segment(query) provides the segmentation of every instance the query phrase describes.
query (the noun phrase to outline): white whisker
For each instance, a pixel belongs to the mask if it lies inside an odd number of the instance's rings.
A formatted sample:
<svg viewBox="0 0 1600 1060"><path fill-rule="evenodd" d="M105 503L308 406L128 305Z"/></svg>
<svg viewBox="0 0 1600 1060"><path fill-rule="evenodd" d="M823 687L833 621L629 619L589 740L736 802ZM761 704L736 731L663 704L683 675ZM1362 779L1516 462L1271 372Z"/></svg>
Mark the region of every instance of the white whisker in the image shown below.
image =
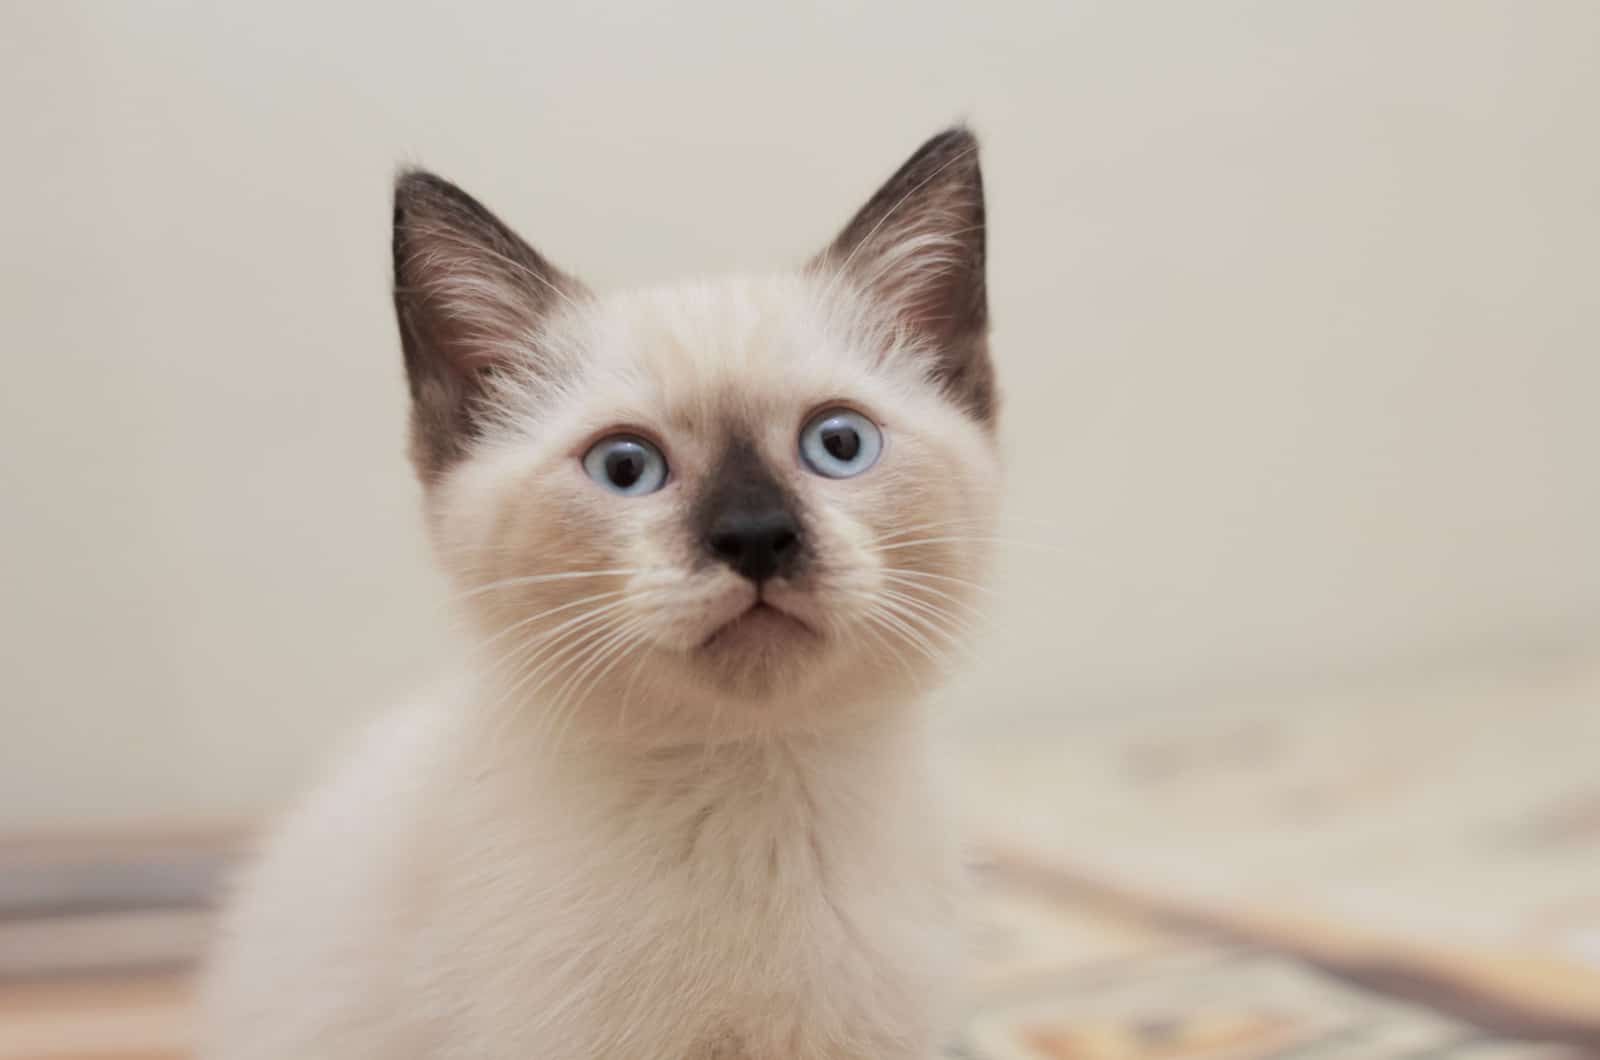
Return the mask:
<svg viewBox="0 0 1600 1060"><path fill-rule="evenodd" d="M570 726L572 719L582 707L584 699L592 688L593 681L580 687L578 683L608 659L619 660L631 645L641 641L640 633L645 626L644 619L635 618L588 647L587 651L569 664L570 676L551 697L551 715L562 719L561 726L551 740L552 749L559 748ZM612 668L608 664L597 676L601 677Z"/></svg>
<svg viewBox="0 0 1600 1060"><path fill-rule="evenodd" d="M914 616L906 613L905 608L924 617L923 625L932 632L942 635L954 646L960 646L961 642L954 636L958 632L967 632L966 623L952 613L913 596L891 589L882 589L879 596L900 605L901 611L909 619Z"/></svg>
<svg viewBox="0 0 1600 1060"><path fill-rule="evenodd" d="M866 550L872 552L884 552L941 543L982 543L1003 545L1011 547L1033 548L1058 553L1065 551L1058 546L1042 543L988 535L951 535L925 538L870 547Z"/></svg>
<svg viewBox="0 0 1600 1060"><path fill-rule="evenodd" d="M887 608L884 601L875 601L875 613L897 632L908 644L920 652L936 666L941 667L945 666L945 657L927 639L924 635Z"/></svg>
<svg viewBox="0 0 1600 1060"><path fill-rule="evenodd" d="M581 630L583 627L603 621L606 616L631 602L631 597L609 602L566 620L549 630L537 631L521 641L491 666L491 670L500 669L506 662L516 659L518 670L538 659L541 652L569 631ZM530 648L534 650L530 656L523 656Z"/></svg>
<svg viewBox="0 0 1600 1060"><path fill-rule="evenodd" d="M885 572L884 577L902 590L914 594L920 593L928 595L965 609L975 620L982 621L987 617L981 610L968 601L918 580Z"/></svg>
<svg viewBox="0 0 1600 1060"><path fill-rule="evenodd" d="M905 568L887 567L880 570L884 575L921 580L933 580L957 585L993 596L996 592L992 587L967 578Z"/></svg>
<svg viewBox="0 0 1600 1060"><path fill-rule="evenodd" d="M498 580L457 594L454 599L463 600L486 593L505 589L559 581L599 577L636 575L644 572L643 568L617 568L613 569L568 571L514 577Z"/></svg>
<svg viewBox="0 0 1600 1060"><path fill-rule="evenodd" d="M584 597L546 610L516 621L490 637L475 645L474 650L480 652L509 635L547 617L596 601L625 595L627 590L615 590Z"/></svg>
<svg viewBox="0 0 1600 1060"><path fill-rule="evenodd" d="M907 673L910 680L919 689L925 689L926 685L908 658L898 649L893 640L886 638L880 630L889 628L878 620L877 615L870 609L863 616L870 624L863 627L863 631L871 635Z"/></svg>

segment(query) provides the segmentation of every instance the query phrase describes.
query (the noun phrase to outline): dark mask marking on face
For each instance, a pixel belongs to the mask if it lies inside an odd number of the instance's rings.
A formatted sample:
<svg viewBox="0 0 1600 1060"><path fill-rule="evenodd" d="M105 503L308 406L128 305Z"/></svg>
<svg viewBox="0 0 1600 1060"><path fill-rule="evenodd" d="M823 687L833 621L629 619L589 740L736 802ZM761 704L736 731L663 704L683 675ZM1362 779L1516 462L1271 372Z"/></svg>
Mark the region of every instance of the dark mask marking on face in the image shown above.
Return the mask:
<svg viewBox="0 0 1600 1060"><path fill-rule="evenodd" d="M732 438L694 505L691 518L693 530L708 560L725 564L757 584L774 577L793 577L801 571L810 556L797 502L783 487L749 439L739 436Z"/></svg>

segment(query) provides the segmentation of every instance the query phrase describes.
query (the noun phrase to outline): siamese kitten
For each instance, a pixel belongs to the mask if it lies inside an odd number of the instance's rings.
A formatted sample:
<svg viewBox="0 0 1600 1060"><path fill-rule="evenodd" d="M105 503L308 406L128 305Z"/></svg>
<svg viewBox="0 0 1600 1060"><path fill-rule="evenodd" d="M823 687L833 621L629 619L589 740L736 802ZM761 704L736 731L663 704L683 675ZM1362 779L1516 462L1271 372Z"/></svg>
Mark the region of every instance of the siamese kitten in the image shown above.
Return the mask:
<svg viewBox="0 0 1600 1060"><path fill-rule="evenodd" d="M411 446L432 539L483 650L457 686L390 718L271 838L238 892L208 979L204 1055L215 1060L595 1060L924 1060L937 1050L958 964L957 875L919 698L958 638L982 579L999 477L985 287L985 211L976 140L961 128L934 137L909 159L814 260L797 269L600 296L554 266L469 195L427 172L403 173L394 192L394 296L413 405Z"/></svg>

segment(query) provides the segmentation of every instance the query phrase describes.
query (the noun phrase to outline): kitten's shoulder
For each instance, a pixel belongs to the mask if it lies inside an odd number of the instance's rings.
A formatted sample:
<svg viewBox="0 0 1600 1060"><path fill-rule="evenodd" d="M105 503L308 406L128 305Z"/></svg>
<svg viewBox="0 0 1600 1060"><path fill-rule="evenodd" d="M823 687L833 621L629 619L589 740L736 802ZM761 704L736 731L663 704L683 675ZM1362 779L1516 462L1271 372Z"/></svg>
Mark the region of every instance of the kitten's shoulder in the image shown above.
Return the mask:
<svg viewBox="0 0 1600 1060"><path fill-rule="evenodd" d="M448 776L462 691L454 686L443 686L363 724L328 761L323 779L266 830L243 860L209 962L205 1010L218 1039L259 1043L250 1056L273 1056L272 1044L302 1041L313 1029L295 1022L317 1014L269 1000L290 998L336 981L373 989L400 953L385 953L383 943L405 911L405 896L394 893L429 844L427 836L436 798L450 791ZM235 1057L240 1053L204 1051L201 1055Z"/></svg>
<svg viewBox="0 0 1600 1060"><path fill-rule="evenodd" d="M467 691L465 681L442 682L402 703L359 722L322 765L322 779L288 811L277 829L279 833L314 827L318 818L331 816L330 824L349 823L349 815L358 815L369 828L377 822L365 819L380 815L388 817L419 796L418 787L429 784L462 739L460 719Z"/></svg>

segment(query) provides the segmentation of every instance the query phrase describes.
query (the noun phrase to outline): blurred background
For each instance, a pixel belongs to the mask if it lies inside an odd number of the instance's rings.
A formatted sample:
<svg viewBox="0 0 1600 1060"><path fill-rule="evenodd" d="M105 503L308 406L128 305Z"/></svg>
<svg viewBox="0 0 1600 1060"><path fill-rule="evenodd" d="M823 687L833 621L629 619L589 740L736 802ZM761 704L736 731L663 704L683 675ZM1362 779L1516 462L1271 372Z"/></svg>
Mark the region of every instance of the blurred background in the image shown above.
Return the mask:
<svg viewBox="0 0 1600 1060"><path fill-rule="evenodd" d="M1487 876L1436 939L1483 927L1482 945L1547 961L1570 1045L1600 1013L1600 947L1600 557L1600 5L1588 1L1360 3L675 4L7 4L0 8L0 304L8 350L0 403L0 835L113 836L247 824L283 802L354 722L438 673L455 651L403 450L406 397L388 287L389 180L400 163L432 167L480 196L552 258L601 289L806 258L926 135L964 119L983 136L990 207L992 301L1010 477L1007 548L990 633L944 704L975 748L1034 732L1027 765L999 750L974 767L973 806L1026 877L1188 881L1174 903L1232 894L1292 848L1295 868L1269 874L1284 895L1337 871L1304 838L1339 822L1285 812L1248 852L1232 828L1277 797L1341 799L1305 782L1326 766L1344 794L1384 790L1366 819L1412 818L1410 831L1354 841L1348 865L1371 865L1469 822L1578 821L1561 863L1525 885ZM1316 908L1341 923L1418 878L1349 869L1350 893ZM1488 901L1512 892L1572 910L1556 944ZM1353 937L1414 926L1440 893L1419 885L1409 911ZM1497 869L1512 854L1463 839ZM1192 769L1194 788L1150 791ZM1505 792L1480 813L1469 796Z"/></svg>

